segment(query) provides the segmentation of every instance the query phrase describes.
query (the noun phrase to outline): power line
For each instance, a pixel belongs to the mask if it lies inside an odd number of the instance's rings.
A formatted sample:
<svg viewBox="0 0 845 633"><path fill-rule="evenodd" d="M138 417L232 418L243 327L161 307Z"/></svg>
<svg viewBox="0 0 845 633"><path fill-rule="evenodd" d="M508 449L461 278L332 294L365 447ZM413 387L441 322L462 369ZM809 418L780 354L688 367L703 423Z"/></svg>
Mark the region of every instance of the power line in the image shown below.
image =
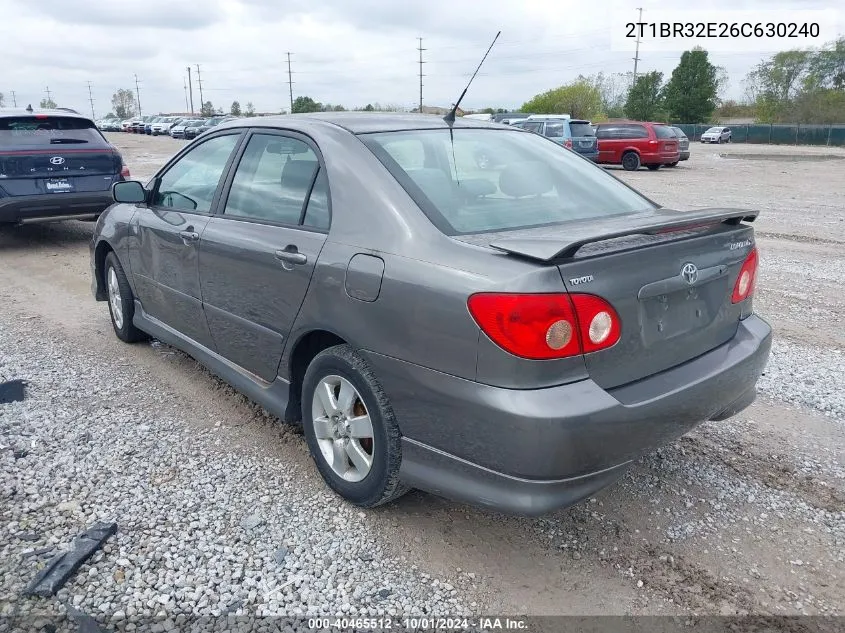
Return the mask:
<svg viewBox="0 0 845 633"><path fill-rule="evenodd" d="M419 112L422 113L423 111L423 64L425 63L423 60L423 51L426 50L422 46L423 37L418 37L419 45L418 49L419 53Z"/></svg>
<svg viewBox="0 0 845 633"><path fill-rule="evenodd" d="M204 101L202 89L202 84L200 66L199 64L196 65L197 71L197 78L200 96L200 101L201 111L204 106Z"/></svg>
<svg viewBox="0 0 845 633"><path fill-rule="evenodd" d="M292 86L293 82L292 82L291 59L291 53L287 52L287 59L289 82L290 108L290 113L293 114L293 99Z"/></svg>
<svg viewBox="0 0 845 633"><path fill-rule="evenodd" d="M190 99L190 110L191 114L194 114L194 109L192 89L191 71L191 67L187 65L188 81L188 87Z"/></svg>
<svg viewBox="0 0 845 633"><path fill-rule="evenodd" d="M140 97L139 85L139 81L137 75L137 74L134 75L136 87L136 92L138 108L138 117L142 116L142 111Z"/></svg>
<svg viewBox="0 0 845 633"><path fill-rule="evenodd" d="M639 49L640 41L640 30L638 25L636 44L634 62L633 79L636 83L639 57L638 53ZM643 9L638 7L639 15L639 24L643 23L642 22L642 13Z"/></svg>
<svg viewBox="0 0 845 633"><path fill-rule="evenodd" d="M89 100L91 107L92 115L92 119L96 119L94 108L94 103L92 95L91 83L89 80L87 83L88 86Z"/></svg>

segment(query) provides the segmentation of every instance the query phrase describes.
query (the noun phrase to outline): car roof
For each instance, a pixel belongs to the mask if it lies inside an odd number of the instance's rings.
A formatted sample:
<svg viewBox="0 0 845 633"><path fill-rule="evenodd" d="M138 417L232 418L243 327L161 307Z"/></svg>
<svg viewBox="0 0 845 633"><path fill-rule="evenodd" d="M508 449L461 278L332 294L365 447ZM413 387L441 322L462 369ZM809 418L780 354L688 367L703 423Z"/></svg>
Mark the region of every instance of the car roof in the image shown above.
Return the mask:
<svg viewBox="0 0 845 633"><path fill-rule="evenodd" d="M425 129L448 129L449 125L438 115L407 113L336 112L316 113L268 116L224 121L218 129L237 127L293 127L306 128L310 126L330 125L341 127L354 134ZM512 129L506 126L476 119L464 120L458 116L452 127L461 128Z"/></svg>
<svg viewBox="0 0 845 633"><path fill-rule="evenodd" d="M88 120L92 120L90 118L68 109L34 109L30 111L24 108L5 108L0 108L0 117L14 117L42 115L53 116L58 116Z"/></svg>

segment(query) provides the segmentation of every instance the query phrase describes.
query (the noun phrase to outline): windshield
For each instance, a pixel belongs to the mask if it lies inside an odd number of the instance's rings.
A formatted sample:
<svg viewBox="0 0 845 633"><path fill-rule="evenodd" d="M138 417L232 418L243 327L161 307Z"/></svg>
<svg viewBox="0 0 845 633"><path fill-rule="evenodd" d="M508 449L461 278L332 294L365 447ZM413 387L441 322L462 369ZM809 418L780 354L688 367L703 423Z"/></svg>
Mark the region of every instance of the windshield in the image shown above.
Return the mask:
<svg viewBox="0 0 845 633"><path fill-rule="evenodd" d="M396 178L439 229L449 235L509 230L632 213L653 208L653 204L600 168L543 137L514 130L455 129L453 144L448 129L380 133L360 135L361 139Z"/></svg>
<svg viewBox="0 0 845 633"><path fill-rule="evenodd" d="M719 133L723 130L722 129L721 127L712 127L707 130L706 130L705 134L710 133Z"/></svg>
<svg viewBox="0 0 845 633"><path fill-rule="evenodd" d="M34 115L30 116L0 117L0 146L15 145L31 145L35 146L67 143L74 144L96 141L102 141L102 136L93 121L82 118L58 116Z"/></svg>

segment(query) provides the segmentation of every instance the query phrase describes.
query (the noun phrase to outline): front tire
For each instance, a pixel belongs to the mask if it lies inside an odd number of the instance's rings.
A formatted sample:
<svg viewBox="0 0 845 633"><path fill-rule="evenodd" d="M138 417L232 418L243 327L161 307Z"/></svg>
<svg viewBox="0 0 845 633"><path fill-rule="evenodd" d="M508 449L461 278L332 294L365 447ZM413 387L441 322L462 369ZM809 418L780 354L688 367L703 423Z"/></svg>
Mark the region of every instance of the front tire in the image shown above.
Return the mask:
<svg viewBox="0 0 845 633"><path fill-rule="evenodd" d="M625 153L622 157L622 165L625 170L630 171L635 171L639 169L640 165L640 157L636 152L630 151Z"/></svg>
<svg viewBox="0 0 845 633"><path fill-rule="evenodd" d="M134 296L130 286L120 263L114 252L110 252L106 257L105 264L104 276L112 325L116 335L119 339L127 343L133 343L145 340L149 336L134 326L132 320L134 316Z"/></svg>
<svg viewBox="0 0 845 633"><path fill-rule="evenodd" d="M343 498L358 506L368 508L385 504L405 494L409 489L398 480L401 461L401 434L387 397L367 362L349 345L339 345L322 351L312 360L305 374L301 401L304 432L311 454L320 473L330 488Z"/></svg>

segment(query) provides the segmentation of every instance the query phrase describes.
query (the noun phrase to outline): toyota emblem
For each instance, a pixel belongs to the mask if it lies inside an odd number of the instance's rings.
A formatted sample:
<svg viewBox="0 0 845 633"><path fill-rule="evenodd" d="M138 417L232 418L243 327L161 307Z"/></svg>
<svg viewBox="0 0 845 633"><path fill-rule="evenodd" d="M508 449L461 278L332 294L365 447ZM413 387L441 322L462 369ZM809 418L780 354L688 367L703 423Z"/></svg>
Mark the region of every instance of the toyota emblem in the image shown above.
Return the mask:
<svg viewBox="0 0 845 633"><path fill-rule="evenodd" d="M50 163L54 165L61 165L65 163L65 158L64 158L60 156L55 156L50 158Z"/></svg>
<svg viewBox="0 0 845 633"><path fill-rule="evenodd" d="M681 270L681 274L684 279L689 285L693 285L697 281L698 277L698 269L694 264L690 263L686 263Z"/></svg>

